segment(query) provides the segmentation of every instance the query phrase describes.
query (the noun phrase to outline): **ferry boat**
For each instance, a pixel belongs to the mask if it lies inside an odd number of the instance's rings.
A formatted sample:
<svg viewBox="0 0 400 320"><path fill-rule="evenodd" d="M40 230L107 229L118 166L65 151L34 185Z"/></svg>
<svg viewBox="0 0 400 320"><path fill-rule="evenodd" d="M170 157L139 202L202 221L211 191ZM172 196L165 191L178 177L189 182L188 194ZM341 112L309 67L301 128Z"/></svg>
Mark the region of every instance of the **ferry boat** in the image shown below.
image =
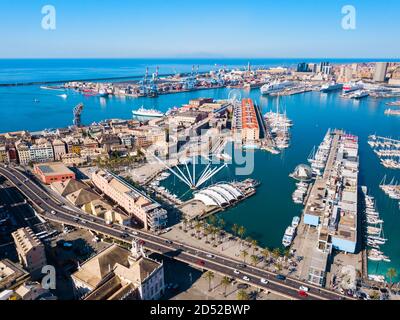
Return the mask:
<svg viewBox="0 0 400 320"><path fill-rule="evenodd" d="M355 99L361 99L370 95L369 94L367 91L363 90L356 90L355 92L351 94L350 98Z"/></svg>
<svg viewBox="0 0 400 320"><path fill-rule="evenodd" d="M362 84L358 83L350 82L343 85L343 92L344 94L349 93L354 91L359 90L363 88Z"/></svg>
<svg viewBox="0 0 400 320"><path fill-rule="evenodd" d="M104 97L108 96L108 93L104 90L100 90L99 89L98 94L100 97Z"/></svg>
<svg viewBox="0 0 400 320"><path fill-rule="evenodd" d="M142 106L141 108L132 111L133 116L139 117L154 118L159 118L164 116L165 115L161 112L157 110L153 109L146 109Z"/></svg>
<svg viewBox="0 0 400 320"><path fill-rule="evenodd" d="M286 80L281 82L275 81L274 82L267 84L263 84L265 85L261 86L260 91L262 95L268 95L272 93L276 93L282 91L287 88L293 86L295 83L292 81L288 81Z"/></svg>
<svg viewBox="0 0 400 320"><path fill-rule="evenodd" d="M326 84L322 85L320 91L324 93L333 91L340 90L343 88L343 84L340 84L333 81L333 82Z"/></svg>

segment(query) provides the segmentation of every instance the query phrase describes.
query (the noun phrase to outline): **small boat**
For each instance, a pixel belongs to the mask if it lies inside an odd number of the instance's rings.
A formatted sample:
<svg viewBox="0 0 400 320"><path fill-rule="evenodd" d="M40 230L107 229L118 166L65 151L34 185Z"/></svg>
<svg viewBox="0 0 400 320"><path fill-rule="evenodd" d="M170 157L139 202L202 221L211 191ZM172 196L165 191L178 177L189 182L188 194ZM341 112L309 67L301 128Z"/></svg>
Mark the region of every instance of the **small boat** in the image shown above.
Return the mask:
<svg viewBox="0 0 400 320"><path fill-rule="evenodd" d="M300 219L300 217L296 216L294 217L293 217L292 221L291 226L295 228L299 225Z"/></svg>

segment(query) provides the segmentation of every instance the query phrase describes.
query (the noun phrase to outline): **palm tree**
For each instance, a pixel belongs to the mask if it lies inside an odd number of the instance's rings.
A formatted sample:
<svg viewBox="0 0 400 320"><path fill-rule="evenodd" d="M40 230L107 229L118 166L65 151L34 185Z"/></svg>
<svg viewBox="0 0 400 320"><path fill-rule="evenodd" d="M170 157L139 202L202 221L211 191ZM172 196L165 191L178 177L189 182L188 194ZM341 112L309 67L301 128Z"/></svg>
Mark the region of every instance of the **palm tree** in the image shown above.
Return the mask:
<svg viewBox="0 0 400 320"><path fill-rule="evenodd" d="M238 235L239 226L236 224L234 224L231 229L235 237L236 236Z"/></svg>
<svg viewBox="0 0 400 320"><path fill-rule="evenodd" d="M204 229L204 235L206 236L206 240L207 244L209 242L208 237L210 235L211 231L209 226L206 226L208 227Z"/></svg>
<svg viewBox="0 0 400 320"><path fill-rule="evenodd" d="M220 283L224 288L224 297L226 297L226 293L228 285L230 284L230 280L229 277L225 276L224 276L221 281Z"/></svg>
<svg viewBox="0 0 400 320"><path fill-rule="evenodd" d="M253 255L250 256L251 264L254 266L256 266L259 260L257 256L253 254Z"/></svg>
<svg viewBox="0 0 400 320"><path fill-rule="evenodd" d="M208 280L209 284L209 288L208 291L211 291L211 282L214 278L215 276L213 272L212 271L208 271L204 274L204 278Z"/></svg>
<svg viewBox="0 0 400 320"><path fill-rule="evenodd" d="M213 239L213 244L214 246L217 238L218 237L216 237L219 232L219 229L216 227L212 227L212 232L214 240Z"/></svg>
<svg viewBox="0 0 400 320"><path fill-rule="evenodd" d="M248 256L248 252L246 250L242 250L241 253L242 258L243 256L243 261L246 262L246 257Z"/></svg>
<svg viewBox="0 0 400 320"><path fill-rule="evenodd" d="M394 268L389 268L387 271L386 275L389 277L390 285L391 288L393 285L393 278L396 278L397 276L397 270Z"/></svg>
<svg viewBox="0 0 400 320"><path fill-rule="evenodd" d="M243 237L246 231L245 227L244 226L240 226L237 232L241 240L243 240Z"/></svg>
<svg viewBox="0 0 400 320"><path fill-rule="evenodd" d="M197 221L194 228L195 228L198 239L199 237L200 230L202 225L201 224L199 221Z"/></svg>
<svg viewBox="0 0 400 320"><path fill-rule="evenodd" d="M269 260L270 255L270 251L268 247L267 247L263 249L261 253L264 258L264 261L267 263L268 258Z"/></svg>
<svg viewBox="0 0 400 320"><path fill-rule="evenodd" d="M224 220L225 219L220 218L218 222L220 228L223 229L225 227L226 223Z"/></svg>
<svg viewBox="0 0 400 320"><path fill-rule="evenodd" d="M216 224L217 218L215 216L211 215L208 219L209 224L214 226Z"/></svg>
<svg viewBox="0 0 400 320"><path fill-rule="evenodd" d="M224 239L220 236L224 236L225 235L224 228L226 224L224 220L222 219L223 218L219 219L219 224L218 222L219 228L220 233L219 231L220 238L220 241L224 241Z"/></svg>
<svg viewBox="0 0 400 320"><path fill-rule="evenodd" d="M249 300L249 296L246 291L242 289L243 290L239 290L237 294L237 299L240 300Z"/></svg>
<svg viewBox="0 0 400 320"><path fill-rule="evenodd" d="M186 233L187 229L188 219L187 220L186 216L183 216L182 221L183 229Z"/></svg>
<svg viewBox="0 0 400 320"><path fill-rule="evenodd" d="M281 256L280 248L274 248L272 252L273 257L276 259Z"/></svg>
<svg viewBox="0 0 400 320"><path fill-rule="evenodd" d="M253 255L256 249L257 249L258 241L254 239L250 241L252 242L251 243L253 247Z"/></svg>

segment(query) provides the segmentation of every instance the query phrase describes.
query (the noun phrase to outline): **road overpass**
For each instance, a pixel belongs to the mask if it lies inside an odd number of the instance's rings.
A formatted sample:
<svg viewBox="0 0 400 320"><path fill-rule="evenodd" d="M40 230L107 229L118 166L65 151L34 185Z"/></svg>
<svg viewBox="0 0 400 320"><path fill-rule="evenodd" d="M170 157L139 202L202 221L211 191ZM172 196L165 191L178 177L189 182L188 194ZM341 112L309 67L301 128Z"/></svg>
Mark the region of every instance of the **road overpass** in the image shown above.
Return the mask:
<svg viewBox="0 0 400 320"><path fill-rule="evenodd" d="M76 208L70 208L51 196L44 187L16 168L4 166L0 166L0 174L10 181L27 199L41 216L48 220L90 230L94 232L108 236L118 240L130 243L135 238L139 238L146 249L186 263L198 268L210 270L234 278L238 280L292 299L317 300L355 299L350 297L291 278L283 280L278 280L275 273L256 267L242 264L241 261L216 253L175 241L171 241L152 233L120 225L107 225L103 219L84 213L78 213ZM298 296L298 288L302 285L308 286L310 290L307 297ZM261 278L268 279L268 284L261 283ZM248 281L243 280L244 275L248 277Z"/></svg>

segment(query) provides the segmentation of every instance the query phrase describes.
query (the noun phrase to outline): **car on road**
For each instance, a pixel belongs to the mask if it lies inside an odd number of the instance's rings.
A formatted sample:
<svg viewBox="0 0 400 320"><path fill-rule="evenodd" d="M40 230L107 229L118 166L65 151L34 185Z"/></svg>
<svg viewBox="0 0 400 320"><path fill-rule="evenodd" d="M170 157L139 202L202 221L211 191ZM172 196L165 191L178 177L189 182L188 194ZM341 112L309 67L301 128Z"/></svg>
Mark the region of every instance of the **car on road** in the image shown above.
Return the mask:
<svg viewBox="0 0 400 320"><path fill-rule="evenodd" d="M277 278L275 279L281 280L285 280L286 278L284 275L280 274L279 274L275 276Z"/></svg>
<svg viewBox="0 0 400 320"><path fill-rule="evenodd" d="M51 210L51 214L55 215L56 213L56 211L55 210Z"/></svg>
<svg viewBox="0 0 400 320"><path fill-rule="evenodd" d="M240 274L240 272L236 269L235 268L233 272L236 274Z"/></svg>
<svg viewBox="0 0 400 320"><path fill-rule="evenodd" d="M77 222L80 220L78 218L74 218L74 221Z"/></svg>
<svg viewBox="0 0 400 320"><path fill-rule="evenodd" d="M81 220L81 223L86 224L87 222L85 220Z"/></svg>
<svg viewBox="0 0 400 320"><path fill-rule="evenodd" d="M202 266L206 265L204 264L206 263L202 260L197 260L196 263Z"/></svg>
<svg viewBox="0 0 400 320"><path fill-rule="evenodd" d="M206 256L209 258L213 258L216 257L212 254L207 254Z"/></svg>
<svg viewBox="0 0 400 320"><path fill-rule="evenodd" d="M264 278L262 278L261 277L260 282L264 284L268 284L268 280Z"/></svg>
<svg viewBox="0 0 400 320"><path fill-rule="evenodd" d="M242 279L246 281L250 281L250 278L246 276L243 276Z"/></svg>
<svg viewBox="0 0 400 320"><path fill-rule="evenodd" d="M140 245L144 245L145 243L145 241L144 240L140 240L139 243Z"/></svg>
<svg viewBox="0 0 400 320"><path fill-rule="evenodd" d="M246 264L238 264L237 267L241 268L245 268L246 266Z"/></svg>
<svg viewBox="0 0 400 320"><path fill-rule="evenodd" d="M299 288L299 290L306 292L310 291L309 290L309 288L303 285L302 284Z"/></svg>
<svg viewBox="0 0 400 320"><path fill-rule="evenodd" d="M304 290L299 290L298 293L299 296L303 297L307 297L308 296L307 292L303 291Z"/></svg>
<svg viewBox="0 0 400 320"><path fill-rule="evenodd" d="M174 243L170 240L165 240L165 243L170 244Z"/></svg>

